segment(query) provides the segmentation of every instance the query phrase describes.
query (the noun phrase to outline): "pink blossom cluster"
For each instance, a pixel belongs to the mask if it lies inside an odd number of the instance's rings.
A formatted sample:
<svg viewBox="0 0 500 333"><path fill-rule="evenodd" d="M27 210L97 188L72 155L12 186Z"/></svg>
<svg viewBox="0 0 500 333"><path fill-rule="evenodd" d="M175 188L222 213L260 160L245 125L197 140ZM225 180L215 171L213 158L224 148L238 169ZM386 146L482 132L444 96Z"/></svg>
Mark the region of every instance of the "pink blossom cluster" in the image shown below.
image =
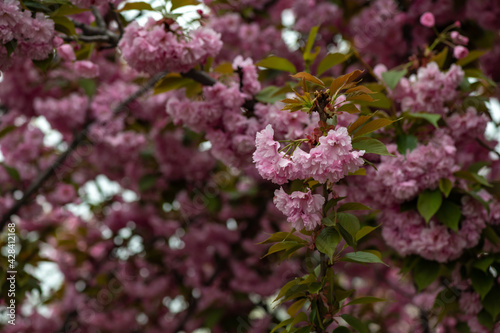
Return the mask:
<svg viewBox="0 0 500 333"><path fill-rule="evenodd" d="M451 101L456 101L458 94L457 88L464 78L464 73L461 67L453 64L446 73L440 71L438 66L435 62L431 62L424 67L419 68L416 75L412 75L409 79L405 78L401 79L393 94L394 99L401 103L401 108L403 111L445 114L448 112L448 108L445 104Z"/></svg>
<svg viewBox="0 0 500 333"><path fill-rule="evenodd" d="M125 32L119 43L119 47L122 53L123 58L127 61L130 66L137 70L152 73L163 71L183 72L187 72L197 64L204 62L209 57L213 57L218 54L222 46L220 35L210 29L204 28L199 28L189 33L189 36L182 36L182 31L172 31L166 28L162 23L150 18L144 27L140 26L136 21L126 27Z"/></svg>
<svg viewBox="0 0 500 333"><path fill-rule="evenodd" d="M489 155L490 151L487 147L495 148L496 141L487 139L485 136L486 127L489 119L486 114L477 112L475 108L469 106L464 113L455 113L445 119L448 126L447 133L454 139L456 147L460 147L456 153L455 159L457 164L465 168L478 161L484 160L485 161L490 159ZM476 140L479 140L487 146L485 147Z"/></svg>
<svg viewBox="0 0 500 333"><path fill-rule="evenodd" d="M496 31L500 29L500 23L498 19L500 15L500 3L495 0L480 0L476 1L467 1L466 7L465 11L467 18L471 19L475 21L482 27L485 29Z"/></svg>
<svg viewBox="0 0 500 333"><path fill-rule="evenodd" d="M169 132L165 133L159 132L155 137L155 156L159 163L159 169L166 178L170 180L181 179L185 179L191 181L206 179L212 169L215 165L215 161L208 151L202 152L196 149L188 149L182 143L183 132L180 129L172 133Z"/></svg>
<svg viewBox="0 0 500 333"><path fill-rule="evenodd" d="M44 89L41 84L44 79L41 73L35 68L29 59L14 59L13 63L8 72L4 73L0 87L0 100L2 104L9 108L10 112L23 114L29 117L35 115L34 104L34 98L49 95L56 95L57 89L52 88Z"/></svg>
<svg viewBox="0 0 500 333"><path fill-rule="evenodd" d="M14 53L9 57L19 56L36 60L41 60L47 58L53 49L54 27L54 21L45 17L43 13L37 13L35 17L31 17L31 12L27 10L21 10L21 6L19 0L8 0L0 2L0 44L17 43ZM11 65L5 47L0 47L0 70L4 70Z"/></svg>
<svg viewBox="0 0 500 333"><path fill-rule="evenodd" d="M500 56L500 43L498 38L490 50L480 58L480 62L481 68L486 74L496 82L500 81L500 69L497 65L497 61ZM500 95L498 92L497 96Z"/></svg>
<svg viewBox="0 0 500 333"><path fill-rule="evenodd" d="M22 181L28 181L33 179L39 174L39 170L45 168L53 158L52 155L49 160L43 158L44 154L50 151L43 143L44 135L42 131L32 125L25 123L17 128L6 136L0 139L0 150L3 155L4 159L3 163L17 170Z"/></svg>
<svg viewBox="0 0 500 333"><path fill-rule="evenodd" d="M241 56L237 56L234 60L232 66L235 71L240 70L243 72L241 74L242 78L241 83L243 92L245 92L250 98L261 90L261 85L258 79L257 69L253 62L251 58L247 58L245 59Z"/></svg>
<svg viewBox="0 0 500 333"><path fill-rule="evenodd" d="M353 36L356 47L365 55L366 59L375 58L378 63L382 63L390 67L399 64L401 58L406 54L408 47L403 34L403 27L407 20L407 15L399 10L394 0L377 0L372 2L349 22L349 32Z"/></svg>
<svg viewBox="0 0 500 333"><path fill-rule="evenodd" d="M307 230L312 230L321 225L322 213L322 208L326 198L319 194L312 194L310 189L307 189L307 192L295 191L290 195L289 195L281 188L275 191L274 203L279 210L287 217L287 221L291 223L296 230L301 230L304 228Z"/></svg>
<svg viewBox="0 0 500 333"><path fill-rule="evenodd" d="M476 246L479 242L482 230L485 226L484 213L475 211L469 212L469 207L463 207L462 214L466 217L461 223L460 229L456 232L451 230L434 218L427 224L417 211L399 211L396 209L388 209L384 210L381 216L381 220L384 221L382 235L387 244L393 248L400 254L404 256L414 254L416 254L426 259L441 262L445 262L456 259L461 255L464 250ZM464 197L462 204L467 206L467 201Z"/></svg>
<svg viewBox="0 0 500 333"><path fill-rule="evenodd" d="M269 104L257 103L254 107L255 114L258 118L263 126L267 125L271 125L274 131L275 137L293 140L305 137L307 133L311 133L318 123L320 119L318 113L313 113L309 114L302 112L292 112L282 111L283 103L278 102L274 104ZM343 117L339 115L339 124L341 124ZM347 123L341 126L346 126L349 124Z"/></svg>
<svg viewBox="0 0 500 333"><path fill-rule="evenodd" d="M336 130L330 130L327 135L319 138L319 145L306 152L299 147L295 151L292 157L285 155L285 152L279 152L280 148L280 143L274 140L274 130L270 124L265 129L257 133L256 142L256 150L253 155L253 159L260 174L264 179L270 180L278 184L285 184L288 180L301 179L306 179L311 177L321 183L325 183L328 180L333 183L337 182L349 173L355 171L364 164L362 158L364 151L352 151L351 139L345 127L340 127Z"/></svg>
<svg viewBox="0 0 500 333"><path fill-rule="evenodd" d="M220 34L224 46L218 56L218 61L232 61L239 55L245 58L250 58L254 60L259 60L267 56L268 54L273 53L277 55L290 57L291 53L288 49L281 36L281 32L273 26L261 26L256 22L248 23L244 22L240 15L233 13L229 13L221 16L212 17L207 26Z"/></svg>
<svg viewBox="0 0 500 333"><path fill-rule="evenodd" d="M401 203L412 199L425 189L436 189L441 178L450 178L454 172L459 170L459 166L455 163L455 155L457 150L452 139L448 136L443 134L436 137L425 145L421 143L413 150L405 155L401 155L397 150L395 145L387 145L388 151L397 156L382 156L380 164L377 167L378 171L370 171L372 180L367 182L362 179L359 179L361 187L367 189L368 200L377 202L379 204L390 206L396 203ZM362 195L361 189L357 191Z"/></svg>
<svg viewBox="0 0 500 333"><path fill-rule="evenodd" d="M245 100L245 93L240 92L238 84L234 82L227 86L219 82L212 86L205 86L203 90L204 100L194 101L185 97L182 93L174 93L168 100L166 106L167 114L171 116L175 125L183 124L196 131L205 133L212 146L210 152L217 158L230 165L237 166L249 165L250 157L254 149L254 137L260 126L258 120L254 118L247 118L242 112L241 107Z"/></svg>
<svg viewBox="0 0 500 333"><path fill-rule="evenodd" d="M37 114L44 116L49 122L53 128L65 134L70 134L79 129L84 124L86 115L86 111L88 111L88 97L76 93L72 93L66 97L57 99L50 97L43 99L37 97L34 101L33 106Z"/></svg>
<svg viewBox="0 0 500 333"><path fill-rule="evenodd" d="M337 27L335 28L340 28L342 24L342 10L336 5L328 1L316 0L308 0L304 1L294 1L292 9L297 21L294 24L294 29L307 34L315 26L327 25Z"/></svg>

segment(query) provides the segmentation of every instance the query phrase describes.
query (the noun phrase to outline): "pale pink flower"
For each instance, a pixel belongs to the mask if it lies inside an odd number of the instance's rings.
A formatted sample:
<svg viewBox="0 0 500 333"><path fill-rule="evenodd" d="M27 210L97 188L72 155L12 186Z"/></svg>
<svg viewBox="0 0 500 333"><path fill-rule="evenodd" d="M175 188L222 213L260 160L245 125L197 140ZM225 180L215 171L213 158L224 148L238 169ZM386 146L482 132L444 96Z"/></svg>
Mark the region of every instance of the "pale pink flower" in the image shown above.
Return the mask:
<svg viewBox="0 0 500 333"><path fill-rule="evenodd" d="M435 24L435 19L433 14L429 12L425 12L420 18L420 22L422 25L430 28L434 26Z"/></svg>
<svg viewBox="0 0 500 333"><path fill-rule="evenodd" d="M312 195L310 189L307 189L307 192L296 191L289 195L281 188L275 192L274 202L276 206L283 214L287 216L287 221L290 222L295 229L300 230L304 228L307 230L312 230L321 224L321 210L325 200L324 196L317 194Z"/></svg>

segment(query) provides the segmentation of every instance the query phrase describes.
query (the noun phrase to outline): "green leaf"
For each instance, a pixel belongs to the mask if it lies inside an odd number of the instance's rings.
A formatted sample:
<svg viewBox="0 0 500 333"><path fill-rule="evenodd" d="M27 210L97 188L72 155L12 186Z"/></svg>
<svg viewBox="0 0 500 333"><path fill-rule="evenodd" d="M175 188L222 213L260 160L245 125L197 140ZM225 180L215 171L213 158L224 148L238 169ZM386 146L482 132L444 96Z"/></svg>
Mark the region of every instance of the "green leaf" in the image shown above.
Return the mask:
<svg viewBox="0 0 500 333"><path fill-rule="evenodd" d="M335 226L336 222L335 221L336 219L335 214L332 214L332 217L328 216L329 217L324 217L321 222L322 222L323 225L328 226ZM332 218L333 216L333 220Z"/></svg>
<svg viewBox="0 0 500 333"><path fill-rule="evenodd" d="M417 285L418 289L421 290L425 288L435 281L438 276L440 268L440 264L434 261L430 261L422 259L420 259L415 266L413 270L413 274L414 280Z"/></svg>
<svg viewBox="0 0 500 333"><path fill-rule="evenodd" d="M473 267L475 267L483 271L483 272L487 272L487 271L491 265L492 265L495 260L496 259L492 256L485 256L487 257L482 257L482 258L474 262Z"/></svg>
<svg viewBox="0 0 500 333"><path fill-rule="evenodd" d="M439 180L439 187L441 191L445 196L447 198L449 195L453 187L453 186L452 182L448 179L447 178L443 178Z"/></svg>
<svg viewBox="0 0 500 333"><path fill-rule="evenodd" d="M356 233L356 241L358 241L379 227L377 226L378 227L364 226Z"/></svg>
<svg viewBox="0 0 500 333"><path fill-rule="evenodd" d="M314 44L319 27L320 26L315 26L313 27L312 27L307 40L305 48L303 54L303 60L306 62L311 62L315 59L319 52L319 48L316 48L316 52L315 53L311 53L312 48Z"/></svg>
<svg viewBox="0 0 500 333"><path fill-rule="evenodd" d="M287 59L275 56L270 56L256 63L256 66L264 67L265 68L278 70L282 71L286 71L295 74L297 71L295 65L294 65L288 60Z"/></svg>
<svg viewBox="0 0 500 333"><path fill-rule="evenodd" d="M55 26L54 27L56 31L66 34L68 36L72 36L76 35L76 33L74 24L71 20L64 16L57 16L52 18L54 22Z"/></svg>
<svg viewBox="0 0 500 333"><path fill-rule="evenodd" d="M482 325L490 329L491 330L492 329L494 324L495 324L493 319L489 313L484 309L477 315L478 322ZM471 333L469 329L468 333Z"/></svg>
<svg viewBox="0 0 500 333"><path fill-rule="evenodd" d="M392 90L396 87L399 81L407 74L407 69L397 71L393 70L387 71L382 73L382 77L383 79L386 83L388 87Z"/></svg>
<svg viewBox="0 0 500 333"><path fill-rule="evenodd" d="M190 5L194 5L195 6L200 4L200 2L195 0L171 0L172 5L171 10L172 11L173 11L179 8Z"/></svg>
<svg viewBox="0 0 500 333"><path fill-rule="evenodd" d="M347 253L342 259L342 261L354 262L359 263L380 263L389 266L383 262L379 257L374 254L367 252L362 251L359 251L355 252Z"/></svg>
<svg viewBox="0 0 500 333"><path fill-rule="evenodd" d="M325 254L331 259L338 245L341 240L341 236L335 228L331 227L328 227L323 229L316 239L315 244L317 248L320 252Z"/></svg>
<svg viewBox="0 0 500 333"><path fill-rule="evenodd" d="M275 298L273 302L275 302L281 298L284 297L290 288L298 284L301 280L300 281L299 277L288 282L283 286L279 292L277 297Z"/></svg>
<svg viewBox="0 0 500 333"><path fill-rule="evenodd" d="M19 172L15 168L8 166L7 165L2 163L2 165L10 177L14 180L18 182L22 179L21 178Z"/></svg>
<svg viewBox="0 0 500 333"><path fill-rule="evenodd" d="M289 318L289 319L283 321L279 324L273 328L273 330L269 333L274 333L276 330L289 324L293 321L293 318Z"/></svg>
<svg viewBox="0 0 500 333"><path fill-rule="evenodd" d="M357 129L367 122L373 115L373 114L369 116L359 116L354 122L349 125L348 129L348 133L351 134Z"/></svg>
<svg viewBox="0 0 500 333"><path fill-rule="evenodd" d="M285 242L280 242L275 244L270 247L268 251L264 257L265 257L271 254L285 250L287 250L298 245L301 245L302 248L303 244L298 244L297 242L293 241L283 241Z"/></svg>
<svg viewBox="0 0 500 333"><path fill-rule="evenodd" d="M17 46L17 40L15 39L13 39L11 40L5 44L4 45L7 51L8 58L14 52Z"/></svg>
<svg viewBox="0 0 500 333"><path fill-rule="evenodd" d="M360 111L356 105L352 103L348 103L340 106L337 110L337 112L346 112L352 114L359 113Z"/></svg>
<svg viewBox="0 0 500 333"><path fill-rule="evenodd" d="M195 81L189 78L182 77L181 74L173 73L166 76L155 85L154 91L154 95L166 92L172 90L179 89L187 86Z"/></svg>
<svg viewBox="0 0 500 333"><path fill-rule="evenodd" d="M458 60L457 63L459 66L463 67L468 64L474 61L479 58L487 52L488 51L476 50L471 50L467 56L463 58Z"/></svg>
<svg viewBox="0 0 500 333"><path fill-rule="evenodd" d="M486 296L482 302L484 308L492 317L495 322L497 317L500 313L500 286L495 286Z"/></svg>
<svg viewBox="0 0 500 333"><path fill-rule="evenodd" d="M304 72L299 72L299 73L292 75L291 76L291 77L305 80L319 85L324 87L325 86L323 82L321 80L314 76L308 73Z"/></svg>
<svg viewBox="0 0 500 333"><path fill-rule="evenodd" d="M140 178L138 186L140 191L143 192L144 192L150 189L156 184L158 177L158 175L150 174L148 175L144 175L144 176Z"/></svg>
<svg viewBox="0 0 500 333"><path fill-rule="evenodd" d="M335 206L336 206L338 202L346 198L347 197L339 197L337 198L333 198L328 201L324 207L324 214L326 215L330 209L331 209Z"/></svg>
<svg viewBox="0 0 500 333"><path fill-rule="evenodd" d="M71 4L66 4L61 6L58 9L50 15L51 17L60 16L65 16L79 14L91 10L87 8L80 8L75 6Z"/></svg>
<svg viewBox="0 0 500 333"><path fill-rule="evenodd" d="M344 314L340 316L353 328L358 332L361 333L369 333L369 329L368 329L367 325L357 318L351 315L347 314Z"/></svg>
<svg viewBox="0 0 500 333"><path fill-rule="evenodd" d="M393 156L395 155L389 153L387 150L386 146L380 141L376 139L370 138L364 138L363 136L363 140L354 140L352 143L352 147L359 150L363 150L367 153L372 153L380 155ZM362 139L360 138L355 138L358 139Z"/></svg>
<svg viewBox="0 0 500 333"><path fill-rule="evenodd" d="M54 52L50 52L52 53L48 54L46 59L40 60L32 60L32 61L34 65L45 73L52 63L54 58Z"/></svg>
<svg viewBox="0 0 500 333"><path fill-rule="evenodd" d="M348 213L337 213L337 223L340 232L342 236L345 240L350 246L355 247L356 245L356 235L360 228L360 224L358 219L355 215Z"/></svg>
<svg viewBox="0 0 500 333"><path fill-rule="evenodd" d="M47 6L39 2L35 1L27 1L25 0L21 3L31 11L34 12L41 12L50 13L51 11L51 9Z"/></svg>
<svg viewBox="0 0 500 333"><path fill-rule="evenodd" d="M300 311L307 300L308 299L304 298L299 300L294 303L287 309L287 313L292 317L294 317L298 311Z"/></svg>
<svg viewBox="0 0 500 333"><path fill-rule="evenodd" d="M357 298L345 305L347 306L352 305L363 304L367 304L379 302L385 302L388 300L371 296L367 296L363 297Z"/></svg>
<svg viewBox="0 0 500 333"><path fill-rule="evenodd" d="M337 212L349 211L362 210L371 210L371 208L367 206L357 202L347 202L349 203L342 204L337 210Z"/></svg>
<svg viewBox="0 0 500 333"><path fill-rule="evenodd" d="M299 314L294 317L292 322L287 326L287 331L288 331L297 324L304 321L307 321L307 316L304 312L300 312Z"/></svg>
<svg viewBox="0 0 500 333"><path fill-rule="evenodd" d="M311 328L310 326L307 326L303 327L299 329L296 331L294 332L297 333L309 333L311 332Z"/></svg>
<svg viewBox="0 0 500 333"><path fill-rule="evenodd" d="M467 169L469 171L475 173L479 173L479 172L482 168L487 167L491 165L491 162L489 161L479 161L471 164Z"/></svg>
<svg viewBox="0 0 500 333"><path fill-rule="evenodd" d="M422 217L424 217L427 224L429 221L439 209L441 205L442 201L442 195L439 190L425 190L419 195L417 203L417 208Z"/></svg>
<svg viewBox="0 0 500 333"><path fill-rule="evenodd" d="M298 243L306 243L308 242L299 237L292 234L292 232L276 232L264 241L256 244L266 244L279 242L286 241L294 241Z"/></svg>
<svg viewBox="0 0 500 333"><path fill-rule="evenodd" d="M458 231L458 226L462 215L461 212L461 207L449 200L444 200L436 214L437 219L451 229L456 232Z"/></svg>
<svg viewBox="0 0 500 333"><path fill-rule="evenodd" d="M6 135L16 129L17 129L17 127L13 125L8 125L10 126L7 126L0 130L0 138L4 137Z"/></svg>
<svg viewBox="0 0 500 333"><path fill-rule="evenodd" d="M258 101L265 103L269 103L272 104L285 98L287 90L289 90L290 89L285 90L279 87L273 86L268 86L263 89L256 94L255 97ZM289 88L288 85L287 88Z"/></svg>
<svg viewBox="0 0 500 333"><path fill-rule="evenodd" d="M366 176L366 170L365 168L361 168L356 171L351 173L350 171L348 174L349 175L355 175Z"/></svg>
<svg viewBox="0 0 500 333"><path fill-rule="evenodd" d="M483 236L485 237L491 242L495 245L496 245L500 244L500 238L495 231L491 226L487 225L486 228L483 229Z"/></svg>
<svg viewBox="0 0 500 333"><path fill-rule="evenodd" d="M480 184L488 187L492 187L492 185L482 176L472 172L463 170L461 170L454 173L455 176L464 179L468 180L472 182L476 182Z"/></svg>
<svg viewBox="0 0 500 333"><path fill-rule="evenodd" d="M478 269L472 269L470 273L470 278L474 289L481 297L481 299L484 299L485 297L491 289L493 287L494 281L493 277L486 272L484 272Z"/></svg>
<svg viewBox="0 0 500 333"><path fill-rule="evenodd" d="M394 121L389 119L381 118L380 119L376 119L366 124L359 129L355 132L354 137L358 137L367 134L384 127L389 125L393 123Z"/></svg>
<svg viewBox="0 0 500 333"><path fill-rule="evenodd" d="M333 332L334 333L351 333L351 332L347 327L343 326L340 326L336 328Z"/></svg>
<svg viewBox="0 0 500 333"><path fill-rule="evenodd" d="M319 76L332 67L341 63L345 61L349 58L350 55L346 55L341 53L333 53L325 56L318 65L316 73Z"/></svg>
<svg viewBox="0 0 500 333"><path fill-rule="evenodd" d="M305 284L300 284L302 285L297 285L293 286L289 289L285 295L285 298L280 302L282 303L286 302L292 299L294 299L305 296L309 289L309 285Z"/></svg>
<svg viewBox="0 0 500 333"><path fill-rule="evenodd" d="M442 116L438 114L422 113L408 113L407 116L411 118L423 119L427 121L432 124L435 128L438 128L438 122L441 117Z"/></svg>
<svg viewBox="0 0 500 333"><path fill-rule="evenodd" d="M148 3L144 2L128 2L130 3L126 3L122 8L118 10L120 12L132 10L139 10L139 11L143 10L154 11L153 7Z"/></svg>
<svg viewBox="0 0 500 333"><path fill-rule="evenodd" d="M408 150L411 152L411 151L417 147L418 140L417 139L414 135L409 134L407 135L399 135L396 140L397 145L397 149L400 154L405 155Z"/></svg>
<svg viewBox="0 0 500 333"><path fill-rule="evenodd" d="M85 78L82 78L78 80L78 82L79 84L85 92L87 96L91 97L94 96L97 90L96 82L94 80Z"/></svg>
<svg viewBox="0 0 500 333"><path fill-rule="evenodd" d="M446 46L440 53L431 58L431 61L437 62L436 63L440 69L443 69L443 67L447 58L448 54L448 49Z"/></svg>

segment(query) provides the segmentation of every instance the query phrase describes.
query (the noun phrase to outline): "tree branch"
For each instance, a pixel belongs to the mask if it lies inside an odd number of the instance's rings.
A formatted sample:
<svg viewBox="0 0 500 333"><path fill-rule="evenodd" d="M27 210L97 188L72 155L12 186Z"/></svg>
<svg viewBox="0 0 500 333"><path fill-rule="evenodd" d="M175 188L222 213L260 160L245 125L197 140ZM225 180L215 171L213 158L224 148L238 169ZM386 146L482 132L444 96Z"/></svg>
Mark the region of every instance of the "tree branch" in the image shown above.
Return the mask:
<svg viewBox="0 0 500 333"><path fill-rule="evenodd" d="M46 181L54 175L56 171L65 161L72 152L86 139L88 130L93 121L87 121L80 132L76 134L73 140L66 151L59 155L55 162L41 173L30 185L21 198L16 201L12 207L3 214L0 220L0 232L3 231L4 227L14 214L18 212L21 207L28 203L32 196L44 185ZM144 85L122 102L113 110L113 114L115 115L123 111L128 105L130 103L141 96L154 86L166 73L162 72L155 75ZM91 103L89 103L90 108Z"/></svg>

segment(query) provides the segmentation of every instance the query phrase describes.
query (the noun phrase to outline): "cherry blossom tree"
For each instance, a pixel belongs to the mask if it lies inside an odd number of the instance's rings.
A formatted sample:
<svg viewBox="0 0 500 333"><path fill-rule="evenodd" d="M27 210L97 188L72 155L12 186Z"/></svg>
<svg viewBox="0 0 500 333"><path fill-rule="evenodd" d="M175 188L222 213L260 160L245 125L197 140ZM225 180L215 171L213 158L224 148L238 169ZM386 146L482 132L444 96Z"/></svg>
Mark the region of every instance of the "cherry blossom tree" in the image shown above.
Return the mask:
<svg viewBox="0 0 500 333"><path fill-rule="evenodd" d="M500 120L493 110L499 101L500 2L493 0L377 0L369 1L305 0L161 0L149 2L114 0L5 0L0 3L0 217L2 257L0 311L2 332L255 332L443 332L500 332L500 154L495 137ZM43 267L51 269L42 279Z"/></svg>

